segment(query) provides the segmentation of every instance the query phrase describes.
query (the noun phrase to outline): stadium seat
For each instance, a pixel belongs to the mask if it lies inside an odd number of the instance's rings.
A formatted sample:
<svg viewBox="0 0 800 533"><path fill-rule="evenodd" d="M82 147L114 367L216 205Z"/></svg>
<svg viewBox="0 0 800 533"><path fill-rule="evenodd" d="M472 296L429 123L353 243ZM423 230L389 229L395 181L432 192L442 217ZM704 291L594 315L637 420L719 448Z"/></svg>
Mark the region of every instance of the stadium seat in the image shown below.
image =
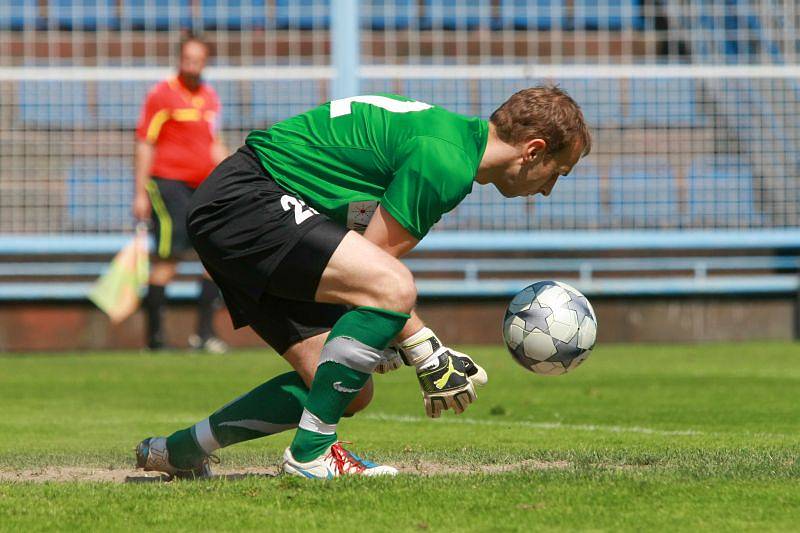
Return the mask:
<svg viewBox="0 0 800 533"><path fill-rule="evenodd" d="M457 113L465 115L474 115L478 113L478 107L473 105L474 98L472 94L469 81L448 79L415 79L402 82L402 95L424 102L436 105Z"/></svg>
<svg viewBox="0 0 800 533"><path fill-rule="evenodd" d="M684 25L699 35L695 40L693 48L697 54L718 61L723 60L728 63L748 62L760 53L762 48L773 56L780 56L779 46L762 29L757 8L746 2L734 0L726 0L723 10L712 4L698 3L692 17L684 17Z"/></svg>
<svg viewBox="0 0 800 533"><path fill-rule="evenodd" d="M128 80L124 81L98 81L95 86L96 94L96 103L98 126L105 128L133 130L136 126L142 105L148 90L154 85L155 81L137 81Z"/></svg>
<svg viewBox="0 0 800 533"><path fill-rule="evenodd" d="M401 80L387 79L382 78L380 79L362 79L360 85L360 92L363 94L375 94L379 93L402 94L406 90L405 82Z"/></svg>
<svg viewBox="0 0 800 533"><path fill-rule="evenodd" d="M122 0L121 17L122 28L129 28L135 30L154 30L161 31L176 28L191 28L191 0Z"/></svg>
<svg viewBox="0 0 800 533"><path fill-rule="evenodd" d="M327 94L323 89L319 80L305 80L257 80L251 82L251 111L249 122L247 116L242 117L248 128L264 129L277 122L284 120L318 105L327 99Z"/></svg>
<svg viewBox="0 0 800 533"><path fill-rule="evenodd" d="M92 119L87 102L87 83L82 81L20 81L18 88L19 118L26 127L41 129L66 130L83 128L90 124Z"/></svg>
<svg viewBox="0 0 800 533"><path fill-rule="evenodd" d="M366 12L366 16L362 16L362 25L371 29L381 31L389 29L394 29L399 30L408 28L416 25L418 21L418 6L416 0L369 0L361 3L361 8Z"/></svg>
<svg viewBox="0 0 800 533"><path fill-rule="evenodd" d="M437 230L526 230L530 229L530 222L533 211L526 198L505 198L494 185L479 185L475 183L470 194L451 212L444 215L441 222L435 226Z"/></svg>
<svg viewBox="0 0 800 533"><path fill-rule="evenodd" d="M637 0L574 0L572 14L565 20L565 25L568 29L587 30L602 30L617 31L625 29L632 29L639 30L643 28L644 24L641 7L641 2Z"/></svg>
<svg viewBox="0 0 800 533"><path fill-rule="evenodd" d="M216 91L220 100L222 121L221 128L228 130L234 130L245 129L243 115L251 113L243 109L244 105L244 101L242 93L242 82L239 80L217 80L210 83Z"/></svg>
<svg viewBox="0 0 800 533"><path fill-rule="evenodd" d="M564 2L556 0L501 0L499 23L494 28L503 29L513 28L519 30L549 30L563 27L565 12Z"/></svg>
<svg viewBox="0 0 800 533"><path fill-rule="evenodd" d="M514 93L531 85L530 80L524 79L500 79L488 80L478 80L478 94L479 104L478 113L483 119L488 119L497 108Z"/></svg>
<svg viewBox="0 0 800 533"><path fill-rule="evenodd" d="M278 29L300 29L304 30L319 29L326 29L330 27L330 17L331 5L330 0L275 0L275 11L276 25Z"/></svg>
<svg viewBox="0 0 800 533"><path fill-rule="evenodd" d="M481 26L490 27L491 23L491 0L424 0L423 5L423 12L420 22L422 29L442 29L446 30L467 29L475 29Z"/></svg>
<svg viewBox="0 0 800 533"><path fill-rule="evenodd" d="M705 156L695 159L692 163L688 178L688 224L693 226L708 227L749 227L760 222L761 218L755 209L753 192L754 178L749 163L736 156L721 154L714 156Z"/></svg>
<svg viewBox="0 0 800 533"><path fill-rule="evenodd" d="M613 224L623 227L636 229L651 228L678 227L681 223L674 173L666 158L657 156L622 156L613 163L609 172L610 212Z"/></svg>
<svg viewBox="0 0 800 533"><path fill-rule="evenodd" d="M622 121L622 105L620 79L598 79L571 79L555 80L559 86L565 90L581 107L585 118L591 128L606 127L618 127Z"/></svg>
<svg viewBox="0 0 800 533"><path fill-rule="evenodd" d="M628 92L629 98L624 121L625 126L664 127L675 127L680 128L704 126L708 123L707 117L698 111L697 100L697 85L695 80L689 79L680 79L661 78L657 79L630 79Z"/></svg>
<svg viewBox="0 0 800 533"><path fill-rule="evenodd" d="M535 196L533 212L537 227L580 228L591 228L601 226L606 220L602 208L602 201L600 183L600 169L590 158L580 161L570 174L559 178L550 196L546 197L539 195Z"/></svg>
<svg viewBox="0 0 800 533"><path fill-rule="evenodd" d="M0 3L0 30L5 30L20 31L28 29L41 29L44 25L44 20L39 14L38 0L6 0Z"/></svg>
<svg viewBox="0 0 800 533"><path fill-rule="evenodd" d="M264 29L267 22L265 0L201 0L200 5L202 26L204 30L235 30Z"/></svg>
<svg viewBox="0 0 800 533"><path fill-rule="evenodd" d="M87 31L106 30L118 30L120 21L117 11L117 0L48 0L48 25L64 31L83 30Z"/></svg>
<svg viewBox="0 0 800 533"><path fill-rule="evenodd" d="M67 175L67 212L70 224L75 230L88 229L95 230L104 228L110 221L130 220L133 191L133 174L132 161L128 158L81 158L75 160Z"/></svg>

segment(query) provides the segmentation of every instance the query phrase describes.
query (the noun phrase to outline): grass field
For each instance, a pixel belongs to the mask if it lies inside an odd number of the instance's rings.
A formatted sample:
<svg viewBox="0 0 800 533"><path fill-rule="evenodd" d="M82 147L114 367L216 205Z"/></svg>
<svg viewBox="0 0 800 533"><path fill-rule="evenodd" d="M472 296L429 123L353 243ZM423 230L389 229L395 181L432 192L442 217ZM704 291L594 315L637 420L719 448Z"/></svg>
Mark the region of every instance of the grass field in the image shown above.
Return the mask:
<svg viewBox="0 0 800 533"><path fill-rule="evenodd" d="M340 436L369 458L399 464L406 473L394 479L346 479L318 482L263 475L193 482L121 483L115 480L131 469L133 446L144 436L167 433L198 420L218 406L286 368L281 360L267 351L242 352L229 356L110 354L0 356L0 480L0 529L21 531L62 529L263 530L523 531L538 530L797 530L800 526L800 345L780 343L680 346L602 346L574 373L559 377L538 377L524 371L497 347L461 347L486 366L491 382L467 413L434 421L426 419L416 381L409 369L376 378L376 398L368 410L340 424ZM224 472L274 472L291 432L222 450Z"/></svg>

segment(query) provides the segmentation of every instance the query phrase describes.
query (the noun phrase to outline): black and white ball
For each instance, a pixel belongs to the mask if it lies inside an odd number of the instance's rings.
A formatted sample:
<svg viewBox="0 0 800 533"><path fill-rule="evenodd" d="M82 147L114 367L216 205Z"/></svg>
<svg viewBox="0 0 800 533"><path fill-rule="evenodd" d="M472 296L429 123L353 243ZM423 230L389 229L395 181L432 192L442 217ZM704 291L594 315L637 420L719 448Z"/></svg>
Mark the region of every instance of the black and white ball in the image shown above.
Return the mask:
<svg viewBox="0 0 800 533"><path fill-rule="evenodd" d="M541 281L527 287L516 295L507 308L503 325L503 336L512 357L525 368L539 374L548 375L560 375L577 367L587 358L595 344L597 325L595 313L587 298L576 289L564 283L556 281Z"/></svg>

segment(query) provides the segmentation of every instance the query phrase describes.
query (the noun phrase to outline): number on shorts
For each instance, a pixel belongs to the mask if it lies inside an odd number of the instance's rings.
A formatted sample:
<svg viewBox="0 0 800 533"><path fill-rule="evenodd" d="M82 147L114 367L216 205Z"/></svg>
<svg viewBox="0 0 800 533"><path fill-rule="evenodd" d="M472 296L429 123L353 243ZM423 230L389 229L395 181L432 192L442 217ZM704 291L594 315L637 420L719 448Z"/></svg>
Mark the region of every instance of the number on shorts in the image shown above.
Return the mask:
<svg viewBox="0 0 800 533"><path fill-rule="evenodd" d="M299 225L314 215L319 213L318 211L310 207L306 206L304 201L288 195L283 195L281 198L281 205L285 212L294 209L294 216L296 224Z"/></svg>
<svg viewBox="0 0 800 533"><path fill-rule="evenodd" d="M369 104L393 113L403 113L424 111L433 107L427 103L416 101L403 101L397 100L383 96L373 95L362 95L335 100L330 103L330 118L334 118L351 114L352 110L351 105L354 102Z"/></svg>

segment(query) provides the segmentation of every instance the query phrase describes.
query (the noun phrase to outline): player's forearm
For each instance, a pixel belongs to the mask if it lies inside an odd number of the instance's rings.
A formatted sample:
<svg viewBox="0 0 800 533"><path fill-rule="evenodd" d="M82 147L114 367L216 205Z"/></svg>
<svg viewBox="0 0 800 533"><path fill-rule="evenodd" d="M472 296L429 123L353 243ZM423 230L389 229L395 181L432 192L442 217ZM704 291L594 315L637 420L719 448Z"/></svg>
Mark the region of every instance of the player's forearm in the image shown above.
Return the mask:
<svg viewBox="0 0 800 533"><path fill-rule="evenodd" d="M402 342L421 330L425 325L414 309L410 312L411 316L395 339L395 343L402 343Z"/></svg>
<svg viewBox="0 0 800 533"><path fill-rule="evenodd" d="M135 151L134 164L135 186L135 195L145 195L146 191L145 187L149 179L149 175L154 157L154 147L149 143L142 141L137 141Z"/></svg>
<svg viewBox="0 0 800 533"><path fill-rule="evenodd" d="M364 234L365 238L391 255L398 258L404 255L415 247L419 241L415 238L392 217L383 207L378 207ZM396 338L396 342L401 342L421 330L425 324L412 309L411 317Z"/></svg>

